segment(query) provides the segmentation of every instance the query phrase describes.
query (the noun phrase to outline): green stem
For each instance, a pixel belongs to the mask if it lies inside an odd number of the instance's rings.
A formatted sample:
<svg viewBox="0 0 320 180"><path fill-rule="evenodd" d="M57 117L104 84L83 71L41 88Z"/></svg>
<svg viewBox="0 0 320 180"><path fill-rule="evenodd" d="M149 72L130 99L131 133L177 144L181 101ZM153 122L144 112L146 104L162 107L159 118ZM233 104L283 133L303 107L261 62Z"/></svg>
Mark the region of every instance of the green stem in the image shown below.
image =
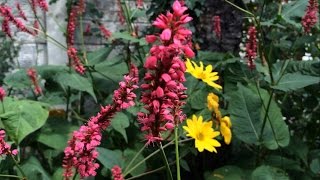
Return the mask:
<svg viewBox="0 0 320 180"><path fill-rule="evenodd" d="M24 172L17 161L11 153L10 155L14 162L16 166L22 175L23 176L22 179L26 179L26 176Z"/></svg>
<svg viewBox="0 0 320 180"><path fill-rule="evenodd" d="M130 173L135 169L145 162L145 161L149 159L159 152L160 152L160 149L159 149L155 151L148 156L138 163L132 168L125 173L124 172L124 177ZM173 141L170 141L170 142L163 146L163 148L165 148L173 143Z"/></svg>
<svg viewBox="0 0 320 180"><path fill-rule="evenodd" d="M145 144L138 152L129 163L123 172L126 172L129 168L134 162L136 159L142 152L146 147L148 145Z"/></svg>
<svg viewBox="0 0 320 180"><path fill-rule="evenodd" d="M266 122L268 118L268 114L272 99L274 91L275 90L272 90L269 98L268 103L266 109L263 101L261 98L263 105L263 106L265 110L266 113L264 117L262 126L261 128L259 140L261 141L262 139L263 133L265 128Z"/></svg>
<svg viewBox="0 0 320 180"><path fill-rule="evenodd" d="M160 149L158 149L152 153L145 158L134 166L134 167L129 170L125 173L123 173L125 178L125 176L126 176L142 164L149 159L159 152L160 152ZM174 140L171 141L163 146L162 148L164 149L164 148L168 147L168 146L173 144ZM192 140L190 137L189 139L185 139L178 142L181 143L186 142Z"/></svg>
<svg viewBox="0 0 320 180"><path fill-rule="evenodd" d="M131 177L124 180L130 180L134 179L147 175L160 171L166 168L164 167L166 166L162 166L162 167L156 169L143 173L136 176Z"/></svg>
<svg viewBox="0 0 320 180"><path fill-rule="evenodd" d="M177 180L181 180L180 169L179 153L179 146L178 137L179 139L178 132L178 125L176 125L174 130L175 132L175 146L176 158L176 162L177 176Z"/></svg>
<svg viewBox="0 0 320 180"><path fill-rule="evenodd" d="M24 179L24 177L22 177L14 175L10 175L0 174L0 177L7 177L11 178Z"/></svg>
<svg viewBox="0 0 320 180"><path fill-rule="evenodd" d="M166 155L161 142L159 143L159 147L163 160L164 161L167 172L167 176L168 180L173 180L172 172L171 171Z"/></svg>
<svg viewBox="0 0 320 180"><path fill-rule="evenodd" d="M225 0L227 3L233 6L243 12L248 14L249 15L253 16L255 15L250 12L242 8L227 0Z"/></svg>

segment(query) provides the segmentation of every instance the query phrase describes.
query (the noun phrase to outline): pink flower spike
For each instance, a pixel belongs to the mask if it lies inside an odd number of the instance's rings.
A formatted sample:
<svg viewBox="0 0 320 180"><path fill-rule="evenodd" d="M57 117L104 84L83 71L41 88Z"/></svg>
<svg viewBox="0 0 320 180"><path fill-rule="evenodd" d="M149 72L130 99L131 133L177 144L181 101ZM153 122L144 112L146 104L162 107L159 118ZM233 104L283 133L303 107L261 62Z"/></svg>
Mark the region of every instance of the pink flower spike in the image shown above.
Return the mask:
<svg viewBox="0 0 320 180"><path fill-rule="evenodd" d="M151 56L149 57L148 57L144 66L145 68L152 69L156 69L157 67L157 61L158 61L156 57L155 56Z"/></svg>

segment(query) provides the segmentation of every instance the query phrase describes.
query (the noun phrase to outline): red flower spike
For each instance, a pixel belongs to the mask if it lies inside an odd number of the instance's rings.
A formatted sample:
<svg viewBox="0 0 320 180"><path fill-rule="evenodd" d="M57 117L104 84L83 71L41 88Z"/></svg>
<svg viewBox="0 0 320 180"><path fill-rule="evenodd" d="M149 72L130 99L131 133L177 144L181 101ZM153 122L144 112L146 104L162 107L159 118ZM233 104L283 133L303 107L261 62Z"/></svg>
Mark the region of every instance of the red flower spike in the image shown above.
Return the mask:
<svg viewBox="0 0 320 180"><path fill-rule="evenodd" d="M302 18L301 24L302 24L305 33L310 33L311 29L315 26L318 20L318 10L319 12L318 5L318 0L309 0L309 2L307 8L305 12L305 14Z"/></svg>
<svg viewBox="0 0 320 180"><path fill-rule="evenodd" d="M175 1L172 7L173 9L173 13L169 12L159 15L153 23L155 27L162 30L161 34L153 35L148 35L145 40L149 43L153 43L159 39L161 40L160 44L154 44L150 51L150 56L148 57L144 66L148 70L144 77L145 83L141 85L143 91L142 93L141 102L145 104L144 108L148 111L147 113L141 112L138 113L138 119L141 125L141 131L146 132L145 138L149 144L162 141L161 132L171 130L177 124L181 122L185 119L185 115L182 112L181 107L186 103L182 100L186 99L186 87L182 84L186 81L184 74L186 68L182 56L193 57L194 53L191 48L192 44L190 40L192 35L191 31L183 26L188 22L193 19L184 13L188 8L179 3L179 1Z"/></svg>
<svg viewBox="0 0 320 180"><path fill-rule="evenodd" d="M246 54L248 66L251 70L255 68L255 64L254 61L257 55L257 38L256 36L257 32L255 27L254 26L250 26L248 30L248 37L246 45Z"/></svg>
<svg viewBox="0 0 320 180"><path fill-rule="evenodd" d="M13 156L17 155L18 151L15 149L11 150L11 146L7 143L6 144L5 138L6 134L4 130L0 130L0 156L5 155L15 155Z"/></svg>
<svg viewBox="0 0 320 180"><path fill-rule="evenodd" d="M214 16L213 21L214 26L214 30L215 34L218 39L221 39L221 21L220 16Z"/></svg>
<svg viewBox="0 0 320 180"><path fill-rule="evenodd" d="M76 71L80 74L84 74L85 70L85 68L82 63L80 59L77 54L77 50L74 47L70 46L67 51L67 53L69 57L72 61L71 60L71 64Z"/></svg>

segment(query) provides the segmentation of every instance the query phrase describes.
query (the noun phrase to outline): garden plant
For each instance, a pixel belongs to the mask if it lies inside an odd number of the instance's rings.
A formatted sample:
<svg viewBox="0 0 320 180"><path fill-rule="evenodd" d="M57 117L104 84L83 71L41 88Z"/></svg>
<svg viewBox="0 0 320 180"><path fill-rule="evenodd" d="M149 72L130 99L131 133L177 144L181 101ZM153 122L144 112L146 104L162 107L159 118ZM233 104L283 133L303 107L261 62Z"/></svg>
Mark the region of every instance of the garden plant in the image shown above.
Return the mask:
<svg viewBox="0 0 320 180"><path fill-rule="evenodd" d="M51 8L58 0L24 0L31 10L26 13L20 1L8 0L0 3L0 19L2 24L0 54L0 179L43 180L102 179L125 180L140 179L197 180L262 180L295 179L308 180L320 178L320 47L319 4L317 0L217 0L240 16L242 27L237 30L242 33L235 50L211 50L204 42L212 42L219 47L226 40L225 31L231 22L225 18L226 13L212 12L204 0L157 0L141 1L114 0L114 4L118 9L118 21L123 26L112 33L102 20L104 12L99 10L95 1L83 0L66 0L66 26L59 28L65 36L65 43L48 34L40 15L56 10ZM17 32L44 40L58 47L67 54L66 64L21 67L18 60L19 44ZM104 40L104 47L92 50L87 47L85 38L88 34ZM148 27L139 27L138 21L143 18L149 22ZM90 26L83 23L89 16ZM210 24L202 23L204 19L209 19ZM204 27L211 30L204 35Z"/></svg>

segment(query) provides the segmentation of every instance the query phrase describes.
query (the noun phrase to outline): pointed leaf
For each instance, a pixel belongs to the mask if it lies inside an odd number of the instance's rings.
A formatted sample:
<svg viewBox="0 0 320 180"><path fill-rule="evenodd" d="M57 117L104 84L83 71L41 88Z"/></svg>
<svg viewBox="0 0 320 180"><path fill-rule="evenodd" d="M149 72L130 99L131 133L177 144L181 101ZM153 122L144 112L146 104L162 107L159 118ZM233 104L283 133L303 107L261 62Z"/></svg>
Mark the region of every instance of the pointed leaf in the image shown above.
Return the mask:
<svg viewBox="0 0 320 180"><path fill-rule="evenodd" d="M320 81L320 77L313 76L303 75L297 72L298 73L289 73L284 75L280 80L277 85L271 87L274 89L276 89L281 90L286 92L289 91L293 91L298 89L303 88L310 85L319 83Z"/></svg>
<svg viewBox="0 0 320 180"><path fill-rule="evenodd" d="M111 123L111 127L113 127L113 129L117 131L121 134L123 135L123 136L127 143L128 141L128 140L125 128L129 127L130 124L129 119L127 115L121 112L119 113L112 119Z"/></svg>

